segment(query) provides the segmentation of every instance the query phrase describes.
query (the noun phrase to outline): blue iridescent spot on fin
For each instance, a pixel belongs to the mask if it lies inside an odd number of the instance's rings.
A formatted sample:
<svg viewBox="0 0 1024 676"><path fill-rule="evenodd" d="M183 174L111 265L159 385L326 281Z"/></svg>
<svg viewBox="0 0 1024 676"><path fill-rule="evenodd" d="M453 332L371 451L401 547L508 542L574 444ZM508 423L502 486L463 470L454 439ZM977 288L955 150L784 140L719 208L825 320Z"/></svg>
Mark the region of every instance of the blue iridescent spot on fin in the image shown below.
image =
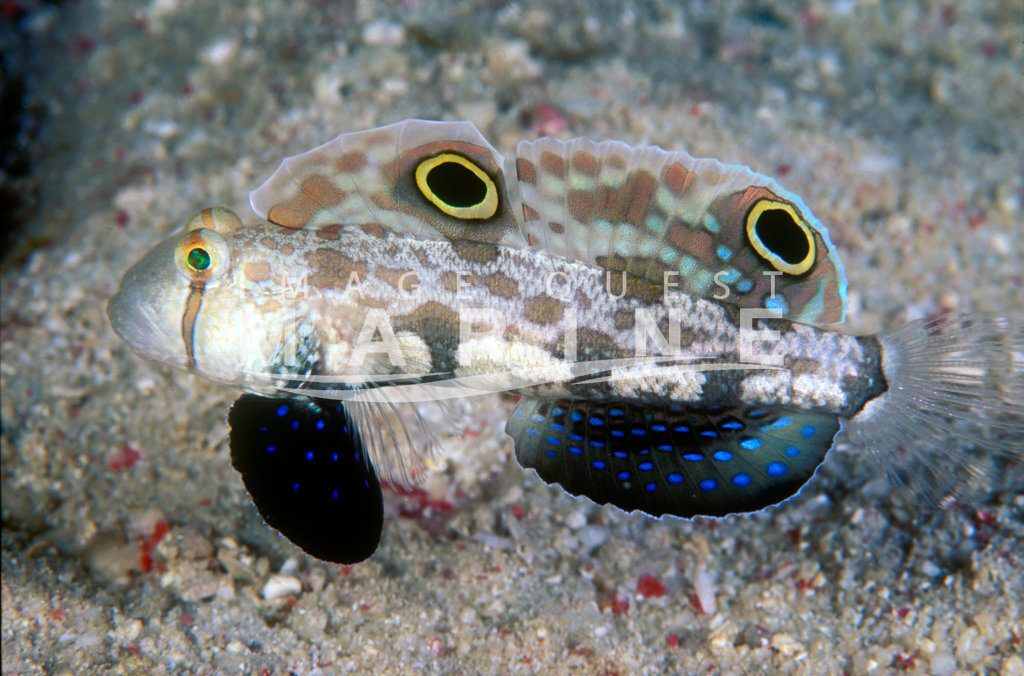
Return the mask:
<svg viewBox="0 0 1024 676"><path fill-rule="evenodd" d="M670 452L675 450L673 446L665 444L664 444L657 446L657 450L666 452Z"/></svg>
<svg viewBox="0 0 1024 676"><path fill-rule="evenodd" d="M332 493L332 499L337 500L338 498L339 493L337 489L334 489Z"/></svg>
<svg viewBox="0 0 1024 676"><path fill-rule="evenodd" d="M683 479L682 475L677 473L671 473L666 476L667 481L672 484L677 484L682 483Z"/></svg>
<svg viewBox="0 0 1024 676"><path fill-rule="evenodd" d="M648 483L645 487L646 492L651 492L655 491L657 487L655 483Z"/></svg>
<svg viewBox="0 0 1024 676"><path fill-rule="evenodd" d="M557 457L555 451L551 450L547 450L546 455L551 458Z"/></svg>
<svg viewBox="0 0 1024 676"><path fill-rule="evenodd" d="M770 462L766 468L766 473L770 476L776 478L780 477L786 474L787 468L785 464L778 462Z"/></svg>
<svg viewBox="0 0 1024 676"><path fill-rule="evenodd" d="M325 423L323 419L318 419L315 425L315 429L319 430L317 431L322 431L325 427Z"/></svg>
<svg viewBox="0 0 1024 676"><path fill-rule="evenodd" d="M801 435L805 438L809 438L813 436L816 432L816 428L812 425L805 425L801 431Z"/></svg>
<svg viewBox="0 0 1024 676"><path fill-rule="evenodd" d="M600 418L596 417L591 417L588 422L592 426L599 427L604 425L604 421Z"/></svg>
<svg viewBox="0 0 1024 676"><path fill-rule="evenodd" d="M583 455L585 451L581 448L574 446L572 446L568 448L569 452L575 455Z"/></svg>
<svg viewBox="0 0 1024 676"><path fill-rule="evenodd" d="M628 457L629 453L625 451L615 450L617 451L613 451L613 455L617 458L623 459Z"/></svg>
<svg viewBox="0 0 1024 676"><path fill-rule="evenodd" d="M603 461L597 460L592 463L592 466L596 469L605 469L606 465L607 464Z"/></svg>
<svg viewBox="0 0 1024 676"><path fill-rule="evenodd" d="M699 462L705 460L703 454L697 453L687 453L682 456L685 460L695 462Z"/></svg>
<svg viewBox="0 0 1024 676"><path fill-rule="evenodd" d="M565 427L563 425L556 423L551 423L550 428L555 431L561 432L565 431Z"/></svg>
<svg viewBox="0 0 1024 676"><path fill-rule="evenodd" d="M527 433L534 436L539 435L539 431L531 428L527 430Z"/></svg>
<svg viewBox="0 0 1024 676"><path fill-rule="evenodd" d="M714 430L702 430L699 434L703 437L714 438L718 438L719 434Z"/></svg>
<svg viewBox="0 0 1024 676"><path fill-rule="evenodd" d="M577 411L573 411L570 417L571 421L576 422L578 422L583 419L584 416L579 412Z"/></svg>
<svg viewBox="0 0 1024 676"><path fill-rule="evenodd" d="M532 421L538 423L543 422L544 420L544 416L537 414L532 417Z"/></svg>
<svg viewBox="0 0 1024 676"><path fill-rule="evenodd" d="M299 488L300 484L296 482L292 484L292 489L293 491L297 491Z"/></svg>
<svg viewBox="0 0 1024 676"><path fill-rule="evenodd" d="M298 420L293 420L291 424L292 431L293 430L298 430L300 424Z"/></svg>
<svg viewBox="0 0 1024 676"><path fill-rule="evenodd" d="M719 450L714 453L713 456L716 460L723 462L727 462L733 459L733 455L729 452L724 450Z"/></svg>
<svg viewBox="0 0 1024 676"><path fill-rule="evenodd" d="M728 261L732 256L732 252L728 248L723 246L719 246L716 250L716 253L719 258L724 261Z"/></svg>
<svg viewBox="0 0 1024 676"><path fill-rule="evenodd" d="M668 429L663 425L659 424L655 424L650 426L652 431L659 432L664 432Z"/></svg>
<svg viewBox="0 0 1024 676"><path fill-rule="evenodd" d="M680 425L675 427L674 426L673 430L678 433L687 433L691 430L688 426Z"/></svg>
<svg viewBox="0 0 1024 676"><path fill-rule="evenodd" d="M332 462L337 462L339 457L337 453L333 453L331 456Z"/></svg>
<svg viewBox="0 0 1024 676"><path fill-rule="evenodd" d="M635 428L631 430L631 432L634 436L644 436L647 434L646 430L645 430L641 428Z"/></svg>
<svg viewBox="0 0 1024 676"><path fill-rule="evenodd" d="M638 465L638 469L642 471L651 471L654 467L653 463L649 462L643 462Z"/></svg>
<svg viewBox="0 0 1024 676"><path fill-rule="evenodd" d="M755 451L761 448L762 443L759 439L755 438L748 438L740 441L740 446L747 450L751 451Z"/></svg>
<svg viewBox="0 0 1024 676"><path fill-rule="evenodd" d="M734 430L741 430L745 427L741 422L737 421L726 421L720 425L723 429Z"/></svg>
<svg viewBox="0 0 1024 676"><path fill-rule="evenodd" d="M743 293L747 293L752 290L754 286L754 281L746 279L739 282L736 286L737 290Z"/></svg>
<svg viewBox="0 0 1024 676"><path fill-rule="evenodd" d="M557 406L552 408L551 414L554 416L560 416L564 414L565 413L565 409Z"/></svg>
<svg viewBox="0 0 1024 676"><path fill-rule="evenodd" d="M598 448L604 448L606 443L595 440L591 440L588 442L591 447Z"/></svg>
<svg viewBox="0 0 1024 676"><path fill-rule="evenodd" d="M630 472L626 471L623 471L616 475L616 478L622 481L627 481L630 477Z"/></svg>
<svg viewBox="0 0 1024 676"><path fill-rule="evenodd" d="M305 457L307 461L311 461L313 460L315 456L313 451L311 450L307 450Z"/></svg>
<svg viewBox="0 0 1024 676"><path fill-rule="evenodd" d="M625 432L621 430L611 430L609 434L613 437L620 438L624 438L625 436Z"/></svg>
<svg viewBox="0 0 1024 676"><path fill-rule="evenodd" d="M621 409L616 408L612 408L608 410L608 415L615 417L623 417L625 412Z"/></svg>
<svg viewBox="0 0 1024 676"><path fill-rule="evenodd" d="M795 446L788 446L785 450L786 455L793 458L797 457L800 453L800 449Z"/></svg>
<svg viewBox="0 0 1024 676"><path fill-rule="evenodd" d="M286 404L282 404L277 408L275 412L278 417L284 417L288 412L289 408Z"/></svg>
<svg viewBox="0 0 1024 676"><path fill-rule="evenodd" d="M709 491L716 489L718 484L716 480L709 478L700 481L698 485L702 490Z"/></svg>
<svg viewBox="0 0 1024 676"><path fill-rule="evenodd" d="M750 475L745 473L740 473L733 476L731 481L735 485L739 487L744 487L749 486L752 482Z"/></svg>
<svg viewBox="0 0 1024 676"><path fill-rule="evenodd" d="M583 436L573 433L568 433L565 437L571 441L581 441L583 440Z"/></svg>
<svg viewBox="0 0 1024 676"><path fill-rule="evenodd" d="M784 429L792 424L793 418L789 416L783 416L768 425L762 427L761 430L775 430Z"/></svg>
<svg viewBox="0 0 1024 676"><path fill-rule="evenodd" d="M269 445L265 448L267 453L272 453L276 451L277 447L274 445Z"/></svg>

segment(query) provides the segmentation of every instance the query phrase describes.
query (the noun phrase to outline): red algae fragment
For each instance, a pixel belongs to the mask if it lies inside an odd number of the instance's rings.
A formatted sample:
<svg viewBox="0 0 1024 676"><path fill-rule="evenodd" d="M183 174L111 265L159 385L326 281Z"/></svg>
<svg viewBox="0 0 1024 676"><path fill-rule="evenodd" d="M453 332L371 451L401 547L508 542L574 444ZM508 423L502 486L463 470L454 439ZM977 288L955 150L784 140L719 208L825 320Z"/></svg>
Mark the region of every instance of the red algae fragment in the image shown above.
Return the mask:
<svg viewBox="0 0 1024 676"><path fill-rule="evenodd" d="M114 471L122 471L131 467L141 458L141 454L138 450L127 444L122 447L121 451L113 455L108 462L108 467Z"/></svg>
<svg viewBox="0 0 1024 676"><path fill-rule="evenodd" d="M638 579L637 592L642 596L648 598L663 596L667 593L667 589L657 577L651 574L645 574Z"/></svg>

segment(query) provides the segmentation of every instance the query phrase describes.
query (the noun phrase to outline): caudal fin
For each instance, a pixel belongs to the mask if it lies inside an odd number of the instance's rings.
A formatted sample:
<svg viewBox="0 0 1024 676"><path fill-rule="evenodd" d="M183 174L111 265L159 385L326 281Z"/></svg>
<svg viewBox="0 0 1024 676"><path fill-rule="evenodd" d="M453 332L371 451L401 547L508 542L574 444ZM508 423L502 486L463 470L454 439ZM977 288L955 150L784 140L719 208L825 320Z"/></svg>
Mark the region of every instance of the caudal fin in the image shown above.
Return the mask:
<svg viewBox="0 0 1024 676"><path fill-rule="evenodd" d="M844 427L849 441L869 453L871 461L884 468L889 477L937 501L994 488L1021 490L1021 469L1024 464L1024 319L982 314L959 314L911 322L879 335L883 350L883 367L889 390L871 402Z"/></svg>

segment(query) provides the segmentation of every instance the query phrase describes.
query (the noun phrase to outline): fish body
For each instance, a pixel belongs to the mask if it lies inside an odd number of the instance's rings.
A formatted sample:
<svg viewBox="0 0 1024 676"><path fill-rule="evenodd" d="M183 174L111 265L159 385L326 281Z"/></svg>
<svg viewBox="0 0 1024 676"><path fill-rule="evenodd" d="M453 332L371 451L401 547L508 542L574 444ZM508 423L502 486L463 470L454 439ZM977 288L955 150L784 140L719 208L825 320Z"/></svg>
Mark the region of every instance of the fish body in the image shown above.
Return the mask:
<svg viewBox="0 0 1024 676"><path fill-rule="evenodd" d="M353 561L371 554L381 531L378 475L402 482L421 459L431 433L421 418L395 423L394 405L502 390L522 397L507 426L521 463L575 495L654 515L717 516L761 509L793 496L816 473L844 423L863 446L886 455L894 442L934 439L980 410L1016 444L1020 441L1024 332L1020 321L991 317L949 318L888 335L852 337L829 328L844 319L846 278L826 231L799 198L747 168L614 142L541 140L521 143L514 163L506 163L470 123L407 122L350 134L287 161L250 198L260 221L247 224L224 207L206 208L129 270L107 310L115 330L136 352L262 396L244 395L231 410L232 458L263 517L311 554L330 560Z"/></svg>

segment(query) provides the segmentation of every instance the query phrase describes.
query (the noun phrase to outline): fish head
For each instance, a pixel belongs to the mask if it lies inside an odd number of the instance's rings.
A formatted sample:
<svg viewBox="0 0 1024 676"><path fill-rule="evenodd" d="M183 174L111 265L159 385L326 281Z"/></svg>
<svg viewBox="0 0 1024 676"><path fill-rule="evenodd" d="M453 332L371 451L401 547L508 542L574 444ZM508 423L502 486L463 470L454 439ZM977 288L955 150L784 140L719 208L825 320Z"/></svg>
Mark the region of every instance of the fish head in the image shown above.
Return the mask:
<svg viewBox="0 0 1024 676"><path fill-rule="evenodd" d="M126 272L115 295L107 303L107 314L114 331L140 356L194 372L226 384L249 385L255 374L266 372L266 366L281 349L282 324L268 319L264 311L268 304L270 280L254 280L250 263L253 235L236 214L222 206L203 210L191 218L180 233L157 244ZM276 308L285 306L276 300Z"/></svg>

